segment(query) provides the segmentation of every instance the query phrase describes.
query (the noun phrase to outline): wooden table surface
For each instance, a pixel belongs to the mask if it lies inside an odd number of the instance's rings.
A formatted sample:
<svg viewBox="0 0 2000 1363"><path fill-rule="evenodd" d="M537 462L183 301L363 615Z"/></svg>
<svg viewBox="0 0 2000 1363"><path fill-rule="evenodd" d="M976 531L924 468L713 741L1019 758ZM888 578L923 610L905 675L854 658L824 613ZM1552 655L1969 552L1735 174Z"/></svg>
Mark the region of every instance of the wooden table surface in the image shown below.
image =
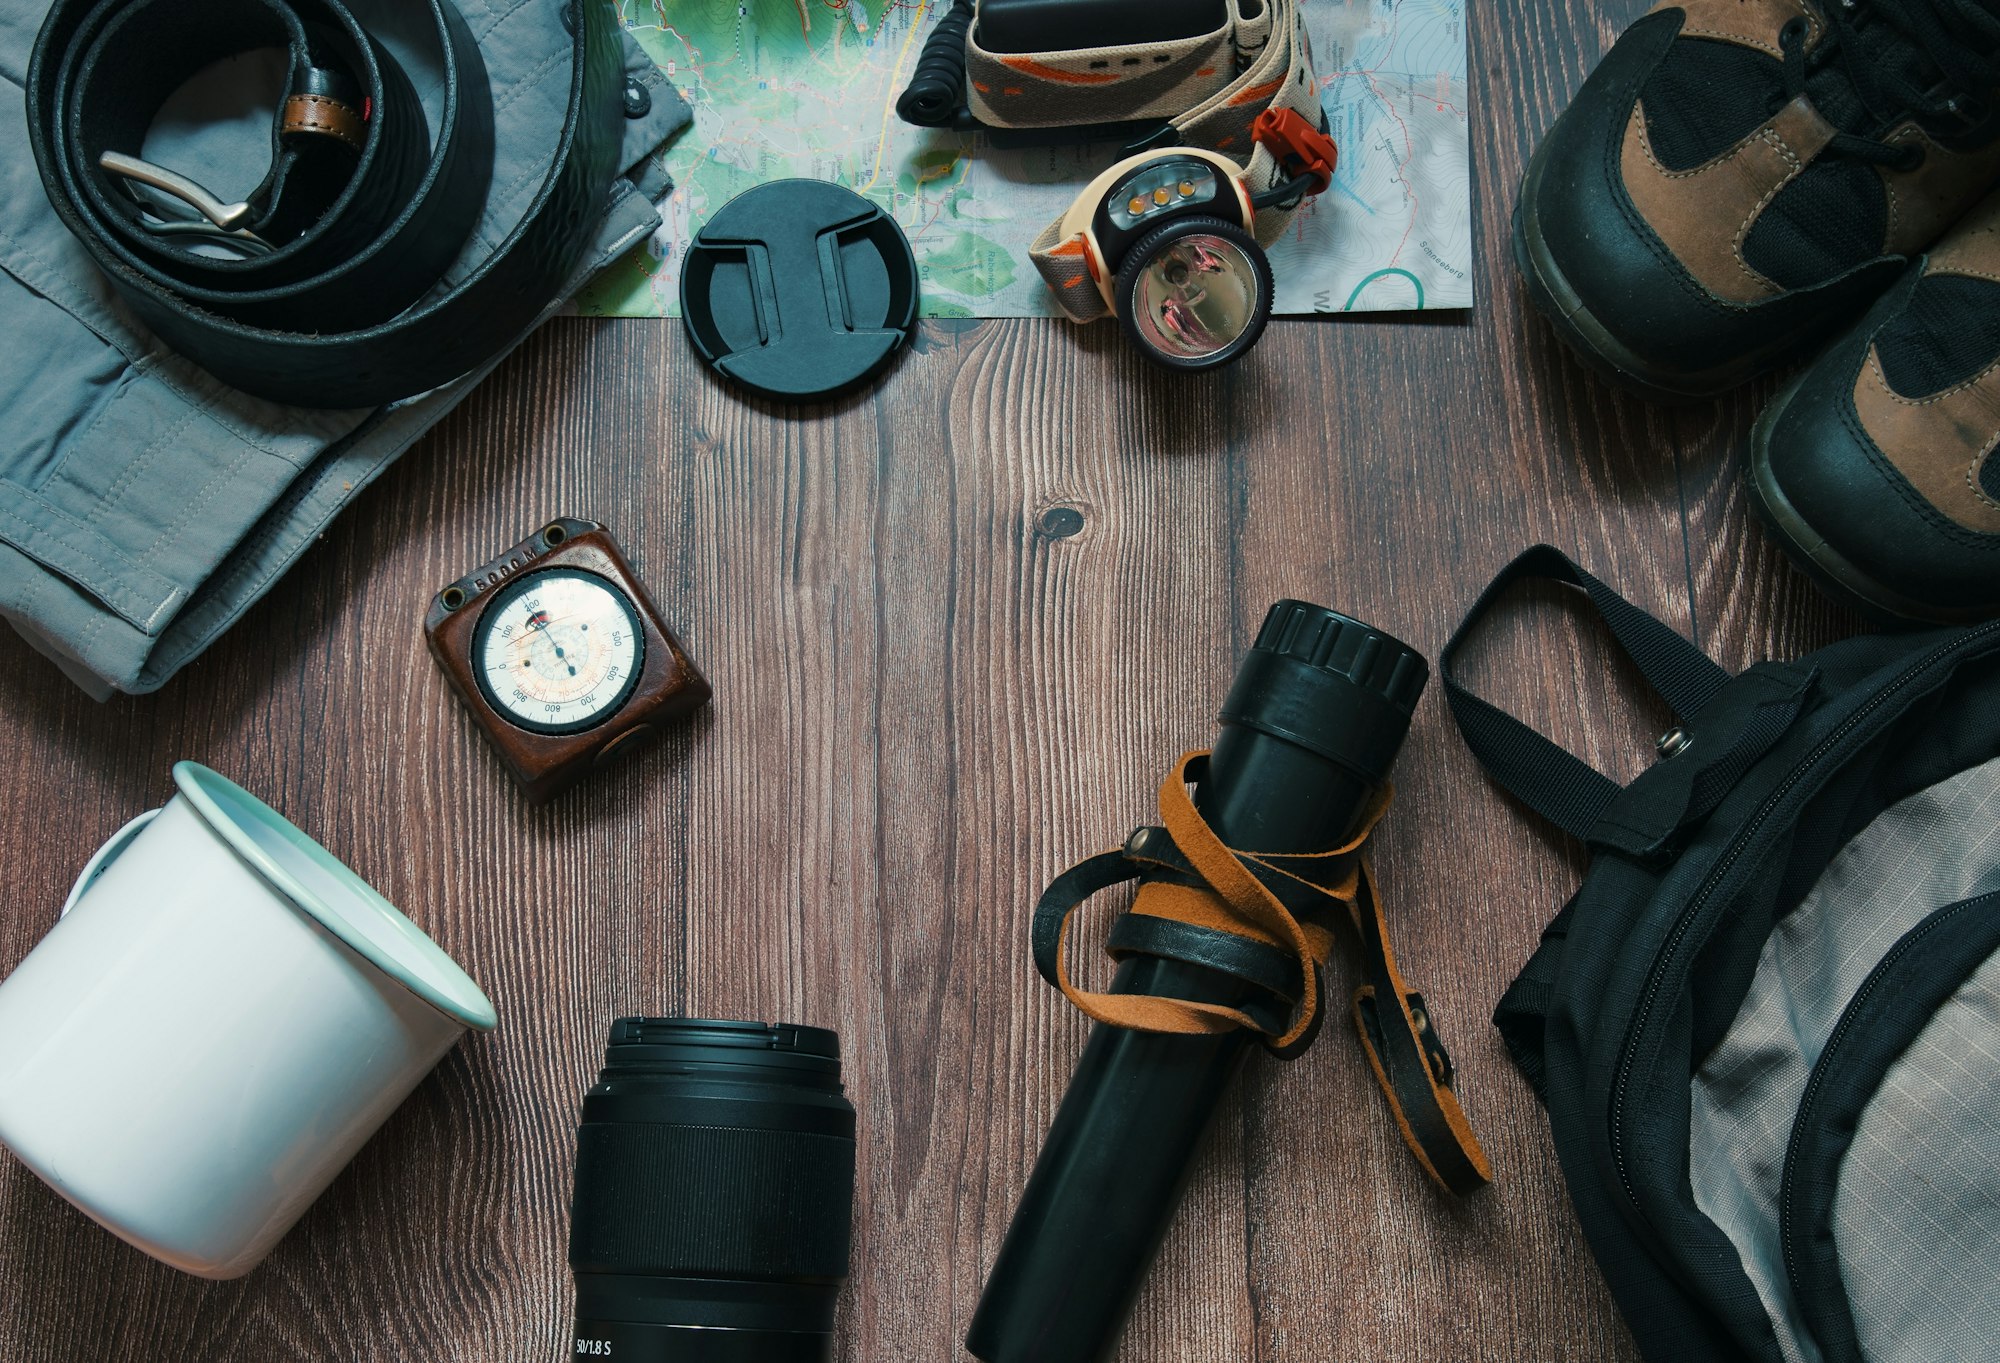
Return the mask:
<svg viewBox="0 0 2000 1363"><path fill-rule="evenodd" d="M501 1028L455 1050L253 1276L209 1285L157 1265L84 1220L10 1157L0 1157L0 1358L12 1363L549 1362L563 1356L572 1297L565 1252L576 1109L616 1015L675 1013L806 1021L839 1029L862 1134L853 1279L843 1300L837 1356L848 1363L951 1360L1087 1027L1031 970L1025 924L1046 880L1151 816L1150 793L1175 755L1205 743L1235 661L1271 600L1295 594L1362 616L1434 655L1484 580L1522 546L1555 542L1736 668L1858 629L1792 573L1745 512L1737 451L1769 384L1673 411L1619 396L1586 374L1527 312L1507 259L1507 221L1524 154L1641 1L1501 0L1471 5L1477 309L1468 314L1278 322L1246 363L1193 382L1145 367L1112 325L930 323L892 373L859 397L803 412L744 401L707 375L672 322L560 322L545 329L341 519L230 635L157 695L94 705L18 643L0 648L2 973L41 937L85 857L122 822L167 798L174 759L199 759L257 791L398 903L491 992ZM1486 1018L1580 870L1580 855L1488 787L1431 687L1403 755L1377 855L1406 972L1431 1001L1499 1181L1460 1205L1431 1188L1406 1155L1344 1024L1290 1067L1255 1057L1227 1104L1118 1357L1131 1363L1626 1359L1635 1356L1572 1219L1540 1113ZM715 684L713 707L659 749L543 810L525 808L425 653L417 628L431 591L561 512L607 521ZM1645 760L1663 719L1560 601L1530 596L1475 660L1485 690L1620 777ZM1042 527L1053 508L1081 513L1081 532L1056 538Z"/></svg>

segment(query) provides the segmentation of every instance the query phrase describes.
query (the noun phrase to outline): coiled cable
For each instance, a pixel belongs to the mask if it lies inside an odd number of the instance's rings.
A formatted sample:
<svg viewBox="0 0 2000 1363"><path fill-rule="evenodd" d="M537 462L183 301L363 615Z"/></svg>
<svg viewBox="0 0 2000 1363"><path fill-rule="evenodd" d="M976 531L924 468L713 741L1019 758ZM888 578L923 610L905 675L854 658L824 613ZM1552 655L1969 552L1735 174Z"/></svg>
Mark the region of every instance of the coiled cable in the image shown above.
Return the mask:
<svg viewBox="0 0 2000 1363"><path fill-rule="evenodd" d="M964 102L967 64L967 44L975 17L975 0L953 0L952 8L938 23L927 38L912 77L897 102L897 115L907 123L921 127L941 128L953 125Z"/></svg>

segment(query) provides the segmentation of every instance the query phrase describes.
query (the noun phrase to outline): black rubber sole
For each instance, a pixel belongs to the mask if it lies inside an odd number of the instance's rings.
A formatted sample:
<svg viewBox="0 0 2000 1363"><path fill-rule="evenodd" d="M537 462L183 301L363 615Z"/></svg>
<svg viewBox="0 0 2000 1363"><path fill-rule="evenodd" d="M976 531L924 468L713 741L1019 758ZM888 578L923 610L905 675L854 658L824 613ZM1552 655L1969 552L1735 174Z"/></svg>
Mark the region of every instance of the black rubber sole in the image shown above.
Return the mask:
<svg viewBox="0 0 2000 1363"><path fill-rule="evenodd" d="M1796 347L1777 354L1755 355L1700 371L1682 371L1653 364L1630 349L1593 315L1570 284L1550 252L1540 226L1538 205L1544 148L1539 147L1530 160L1513 214L1512 246L1516 267L1526 286L1529 299L1567 345L1593 372L1613 385L1654 402L1677 404L1713 399L1782 362Z"/></svg>
<svg viewBox="0 0 2000 1363"><path fill-rule="evenodd" d="M1797 567L1832 599L1889 628L1903 628L1972 622L1992 617L1994 609L1949 610L1919 602L1879 582L1831 547L1796 510L1777 481L1770 457L1770 438L1778 420L1803 383L1803 375L1787 384L1766 406L1752 428L1745 465L1745 482L1751 506Z"/></svg>

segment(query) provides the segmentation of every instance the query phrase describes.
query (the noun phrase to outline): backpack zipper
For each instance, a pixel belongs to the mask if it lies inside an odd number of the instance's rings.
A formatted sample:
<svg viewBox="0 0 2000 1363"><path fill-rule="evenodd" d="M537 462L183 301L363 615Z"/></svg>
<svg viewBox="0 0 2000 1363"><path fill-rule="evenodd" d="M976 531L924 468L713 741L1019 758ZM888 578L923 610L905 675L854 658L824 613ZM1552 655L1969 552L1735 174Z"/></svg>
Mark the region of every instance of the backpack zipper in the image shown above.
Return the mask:
<svg viewBox="0 0 2000 1363"><path fill-rule="evenodd" d="M1847 1037L1861 1007L1904 955L1939 928L1955 921L1960 913L1973 908L1992 909L1992 894L1965 899L1936 914L1902 937L1871 970L1858 990L1843 1008L1842 1014L1815 1062L1800 1101L1788 1141L1780 1187L1779 1202L1783 1255L1788 1279L1797 1283L1797 1229L1789 1216L1796 1163L1809 1117L1830 1066L1829 1062Z"/></svg>
<svg viewBox="0 0 2000 1363"><path fill-rule="evenodd" d="M1941 645L1874 693L1797 763L1725 850L1723 856L1676 919L1651 967L1637 1009L1623 1039L1613 1091L1608 1134L1612 1157L1624 1192L1635 1211L1641 1211L1629 1170L1622 1123L1638 1043L1665 980L1665 973L1699 914L1783 800L1835 746L1880 707L1927 672L2000 631L2000 619L1972 629L1950 643Z"/></svg>

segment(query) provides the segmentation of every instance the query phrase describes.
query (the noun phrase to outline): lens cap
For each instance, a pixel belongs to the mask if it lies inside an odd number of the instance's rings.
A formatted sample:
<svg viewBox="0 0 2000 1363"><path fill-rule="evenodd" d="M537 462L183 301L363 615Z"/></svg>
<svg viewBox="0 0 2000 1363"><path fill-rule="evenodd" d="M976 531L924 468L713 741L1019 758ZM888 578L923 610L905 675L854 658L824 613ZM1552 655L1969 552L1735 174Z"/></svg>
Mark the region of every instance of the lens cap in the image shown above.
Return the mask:
<svg viewBox="0 0 2000 1363"><path fill-rule="evenodd" d="M829 182L793 178L760 185L731 200L699 230L684 263L681 281L682 318L698 354L718 372L764 396L791 401L825 397L867 379L882 368L910 336L919 310L920 278L913 251L899 225L871 201Z"/></svg>

